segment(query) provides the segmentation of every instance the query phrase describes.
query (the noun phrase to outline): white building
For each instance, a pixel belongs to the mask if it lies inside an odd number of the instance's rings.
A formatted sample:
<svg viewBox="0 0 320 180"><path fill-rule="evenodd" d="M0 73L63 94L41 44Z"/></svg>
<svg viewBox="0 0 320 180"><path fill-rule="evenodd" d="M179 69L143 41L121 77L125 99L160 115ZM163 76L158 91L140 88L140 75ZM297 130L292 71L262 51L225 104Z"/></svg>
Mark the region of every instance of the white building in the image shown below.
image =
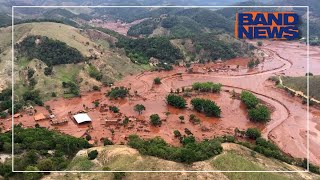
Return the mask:
<svg viewBox="0 0 320 180"><path fill-rule="evenodd" d="M80 124L86 122L92 122L91 118L89 117L87 113L79 113L81 114L77 114L73 116L73 117L78 124Z"/></svg>

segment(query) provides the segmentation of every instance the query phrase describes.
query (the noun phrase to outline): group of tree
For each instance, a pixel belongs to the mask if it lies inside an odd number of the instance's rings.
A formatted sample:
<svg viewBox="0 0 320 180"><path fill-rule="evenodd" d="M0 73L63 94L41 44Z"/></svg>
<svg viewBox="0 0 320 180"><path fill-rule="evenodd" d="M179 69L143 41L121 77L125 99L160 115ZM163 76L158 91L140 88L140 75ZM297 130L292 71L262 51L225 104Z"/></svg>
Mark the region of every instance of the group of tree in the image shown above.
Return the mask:
<svg viewBox="0 0 320 180"><path fill-rule="evenodd" d="M34 128L23 128L19 125L14 126L14 169L20 171L32 170L45 171L56 171L65 170L72 159L78 151L82 149L92 147L85 139L73 137L69 135L62 134L55 131L48 130L48 129L37 126ZM0 152L5 153L11 153L12 133L11 131L4 133L0 134ZM0 175L8 177L12 176L16 176L17 180L22 174L21 173L15 174L11 172L11 162L9 168L6 169L6 164L1 164L0 169ZM43 175L39 173L36 175L40 177ZM53 154L47 153L52 150ZM25 179L22 176L21 179Z"/></svg>
<svg viewBox="0 0 320 180"><path fill-rule="evenodd" d="M108 92L107 93L106 95L111 99L116 99L120 98L122 99L126 97L127 97L127 96L129 93L129 89L122 86L121 87L117 87L113 88Z"/></svg>
<svg viewBox="0 0 320 180"><path fill-rule="evenodd" d="M192 88L193 90L197 90L203 92L220 92L222 86L223 85L219 83L217 84L216 84L212 82L206 82L200 83L202 82L197 82L192 84Z"/></svg>
<svg viewBox="0 0 320 180"><path fill-rule="evenodd" d="M268 107L264 105L260 104L258 99L255 95L250 92L246 91L242 91L240 95L240 97L241 101L245 104L248 110L248 115L250 120L256 122L265 122L269 120L270 119L270 115L271 113Z"/></svg>
<svg viewBox="0 0 320 180"><path fill-rule="evenodd" d="M206 116L211 117L220 117L221 111L220 107L214 102L208 99L199 98L195 98L191 100L191 103L194 109L199 112L204 113Z"/></svg>
<svg viewBox="0 0 320 180"><path fill-rule="evenodd" d="M185 99L183 97L173 94L169 94L166 98L166 102L170 105L175 107L178 108L182 109L186 107L186 103L187 104Z"/></svg>
<svg viewBox="0 0 320 180"><path fill-rule="evenodd" d="M18 52L18 56L25 57L29 59L33 59L35 58L40 60L47 64L49 66L64 64L78 63L84 60L84 58L80 52L76 49L67 45L66 43L56 40L51 39L45 36L35 36L31 35L33 36L27 36L24 40L19 43L15 44L15 48Z"/></svg>
<svg viewBox="0 0 320 180"><path fill-rule="evenodd" d="M190 163L205 160L210 158L221 153L223 149L221 145L220 141L214 139L210 140L205 140L200 142L196 142L194 136L189 136L184 138L183 145L182 147L175 147L168 144L162 139L159 137L147 140L143 140L136 135L130 135L128 139L128 145L138 150L141 154L153 156L168 160L179 162Z"/></svg>

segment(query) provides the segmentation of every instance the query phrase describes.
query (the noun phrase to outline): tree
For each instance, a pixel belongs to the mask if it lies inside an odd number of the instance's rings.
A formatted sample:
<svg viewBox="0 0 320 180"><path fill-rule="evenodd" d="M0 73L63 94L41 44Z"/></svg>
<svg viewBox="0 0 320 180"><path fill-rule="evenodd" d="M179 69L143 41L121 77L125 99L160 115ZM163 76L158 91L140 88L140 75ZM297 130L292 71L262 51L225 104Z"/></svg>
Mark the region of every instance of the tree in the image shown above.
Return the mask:
<svg viewBox="0 0 320 180"><path fill-rule="evenodd" d="M186 107L186 100L182 97L177 95L171 94L169 94L166 98L167 103L170 105L174 106L174 107L182 109Z"/></svg>
<svg viewBox="0 0 320 180"><path fill-rule="evenodd" d="M32 180L39 179L43 176L42 175L41 173L29 172L24 172L23 175L23 179L28 180ZM39 171L39 169L37 167L29 165L30 166L25 167L27 168L23 170L25 171Z"/></svg>
<svg viewBox="0 0 320 180"><path fill-rule="evenodd" d="M161 79L158 77L154 79L154 84L158 84L156 85L161 84Z"/></svg>
<svg viewBox="0 0 320 180"><path fill-rule="evenodd" d="M150 117L150 121L152 125L156 126L161 125L161 121L159 115L157 114L152 114Z"/></svg>
<svg viewBox="0 0 320 180"><path fill-rule="evenodd" d="M52 92L51 95L51 97L57 97L56 93L54 92Z"/></svg>
<svg viewBox="0 0 320 180"><path fill-rule="evenodd" d="M94 85L93 88L94 91L99 91L100 90L99 86Z"/></svg>
<svg viewBox="0 0 320 180"><path fill-rule="evenodd" d="M112 88L111 91L110 90L107 94L108 97L109 95L110 99L115 99L120 98L124 99L123 98L127 97L127 96L129 92L129 90L127 88L123 87L114 87L116 88Z"/></svg>
<svg viewBox="0 0 320 180"><path fill-rule="evenodd" d="M251 121L260 122L267 122L270 118L270 113L269 109L265 106L264 105L260 105L255 108L249 109L248 112L249 118Z"/></svg>
<svg viewBox="0 0 320 180"><path fill-rule="evenodd" d="M92 150L94 151L90 151L88 154L88 159L91 160L95 159L98 155L98 151L96 150Z"/></svg>
<svg viewBox="0 0 320 180"><path fill-rule="evenodd" d="M260 137L261 137L261 133L259 129L255 128L248 128L246 132L246 136L251 139L255 139L254 140Z"/></svg>
<svg viewBox="0 0 320 180"><path fill-rule="evenodd" d="M146 109L144 105L140 104L136 104L134 107L134 110L139 113L139 116L142 112L143 111Z"/></svg>
<svg viewBox="0 0 320 180"><path fill-rule="evenodd" d="M183 123L184 121L184 116L179 116L180 122Z"/></svg>

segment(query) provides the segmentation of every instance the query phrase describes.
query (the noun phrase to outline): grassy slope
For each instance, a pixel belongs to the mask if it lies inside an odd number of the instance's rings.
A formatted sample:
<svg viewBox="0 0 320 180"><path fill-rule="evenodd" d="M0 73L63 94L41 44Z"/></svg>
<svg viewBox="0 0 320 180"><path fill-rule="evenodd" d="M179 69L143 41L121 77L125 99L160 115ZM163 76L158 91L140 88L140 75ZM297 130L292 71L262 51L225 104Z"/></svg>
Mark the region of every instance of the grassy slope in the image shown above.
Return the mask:
<svg viewBox="0 0 320 180"><path fill-rule="evenodd" d="M140 155L136 150L125 146L117 145L102 147L96 147L89 150L97 149L99 153L98 158L92 161L87 160L86 150L80 151L69 166L69 170L97 170L173 170L184 171L189 170L194 171L198 170L202 171L217 170L250 170L255 171L259 170L263 171L268 170L302 170L297 167L292 166L273 159L269 159L242 146L228 143L223 143L225 152L222 154L205 161L198 162L188 165L160 159L153 157ZM126 178L131 179L196 179L194 178L203 179L264 179L315 179L320 177L313 174L300 173L222 173L218 172L216 173L126 173ZM65 174L51 174L44 179L71 179L75 178L84 179L112 179L113 175L110 173L95 173L94 175L90 173L74 174L66 176Z"/></svg>
<svg viewBox="0 0 320 180"><path fill-rule="evenodd" d="M284 85L299 91L301 91L305 94L307 94L307 77L305 76L303 77L282 77L283 83ZM320 100L320 76L310 76L309 81L310 79L310 86L309 90L310 96L316 98L314 99Z"/></svg>
<svg viewBox="0 0 320 180"><path fill-rule="evenodd" d="M97 48L99 44L105 44L102 46L104 53L96 60L91 60L91 63L99 69L109 81L115 81L121 79L122 77L131 73L136 73L141 71L141 68L131 62L130 59L123 55L120 55L119 53L108 48L108 42L100 42L104 40L99 40L99 42L95 42L91 40L85 35L80 32L80 30L70 26L62 24L49 22L44 22L40 23L28 23L15 26L15 38L17 42L21 40L28 35L41 35L67 43L68 45L77 49L85 56L90 56L92 53L90 49L97 53L98 53L102 50ZM50 76L46 76L43 74L43 70L46 65L36 60L28 61L22 58L17 61L15 75L17 82L24 82L23 76L19 76L18 69L23 69L28 66L34 68L36 71L35 78L38 82L35 88L40 90L46 99L50 98L51 92L56 92L58 96L62 96L64 91L61 87L62 81L68 81L79 82L82 91L91 90L93 85L100 85L102 84L89 76L86 70L87 65L83 63L68 65L63 65L53 66L54 75ZM18 89L16 91L21 94L26 88L17 85ZM11 64L11 57L3 61ZM36 64L41 64L42 68L36 67ZM10 42L5 41L1 44L10 44Z"/></svg>

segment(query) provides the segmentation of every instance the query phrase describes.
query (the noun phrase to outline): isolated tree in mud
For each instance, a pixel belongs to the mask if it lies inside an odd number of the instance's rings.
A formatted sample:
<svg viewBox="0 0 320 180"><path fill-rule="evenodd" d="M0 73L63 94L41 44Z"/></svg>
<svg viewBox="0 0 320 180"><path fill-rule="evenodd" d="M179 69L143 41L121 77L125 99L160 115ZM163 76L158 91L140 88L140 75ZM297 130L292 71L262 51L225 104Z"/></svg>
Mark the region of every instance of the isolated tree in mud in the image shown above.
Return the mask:
<svg viewBox="0 0 320 180"><path fill-rule="evenodd" d="M177 95L171 94L169 94L166 98L166 100L168 104L181 109L186 107L186 100L182 97Z"/></svg>
<svg viewBox="0 0 320 180"><path fill-rule="evenodd" d="M142 112L142 111L146 110L145 106L141 104L137 104L134 106L134 110L139 113L139 116Z"/></svg>
<svg viewBox="0 0 320 180"><path fill-rule="evenodd" d="M115 99L122 98L122 99L126 97L127 97L127 96L129 92L129 90L127 88L123 87L114 87L116 88L112 88L111 91L108 92L107 95L110 99Z"/></svg>
<svg viewBox="0 0 320 180"><path fill-rule="evenodd" d="M180 122L183 123L184 123L184 116L179 116Z"/></svg>
<svg viewBox="0 0 320 180"><path fill-rule="evenodd" d="M159 115L157 114L152 114L150 117L150 121L152 125L156 126L161 125L161 121Z"/></svg>

